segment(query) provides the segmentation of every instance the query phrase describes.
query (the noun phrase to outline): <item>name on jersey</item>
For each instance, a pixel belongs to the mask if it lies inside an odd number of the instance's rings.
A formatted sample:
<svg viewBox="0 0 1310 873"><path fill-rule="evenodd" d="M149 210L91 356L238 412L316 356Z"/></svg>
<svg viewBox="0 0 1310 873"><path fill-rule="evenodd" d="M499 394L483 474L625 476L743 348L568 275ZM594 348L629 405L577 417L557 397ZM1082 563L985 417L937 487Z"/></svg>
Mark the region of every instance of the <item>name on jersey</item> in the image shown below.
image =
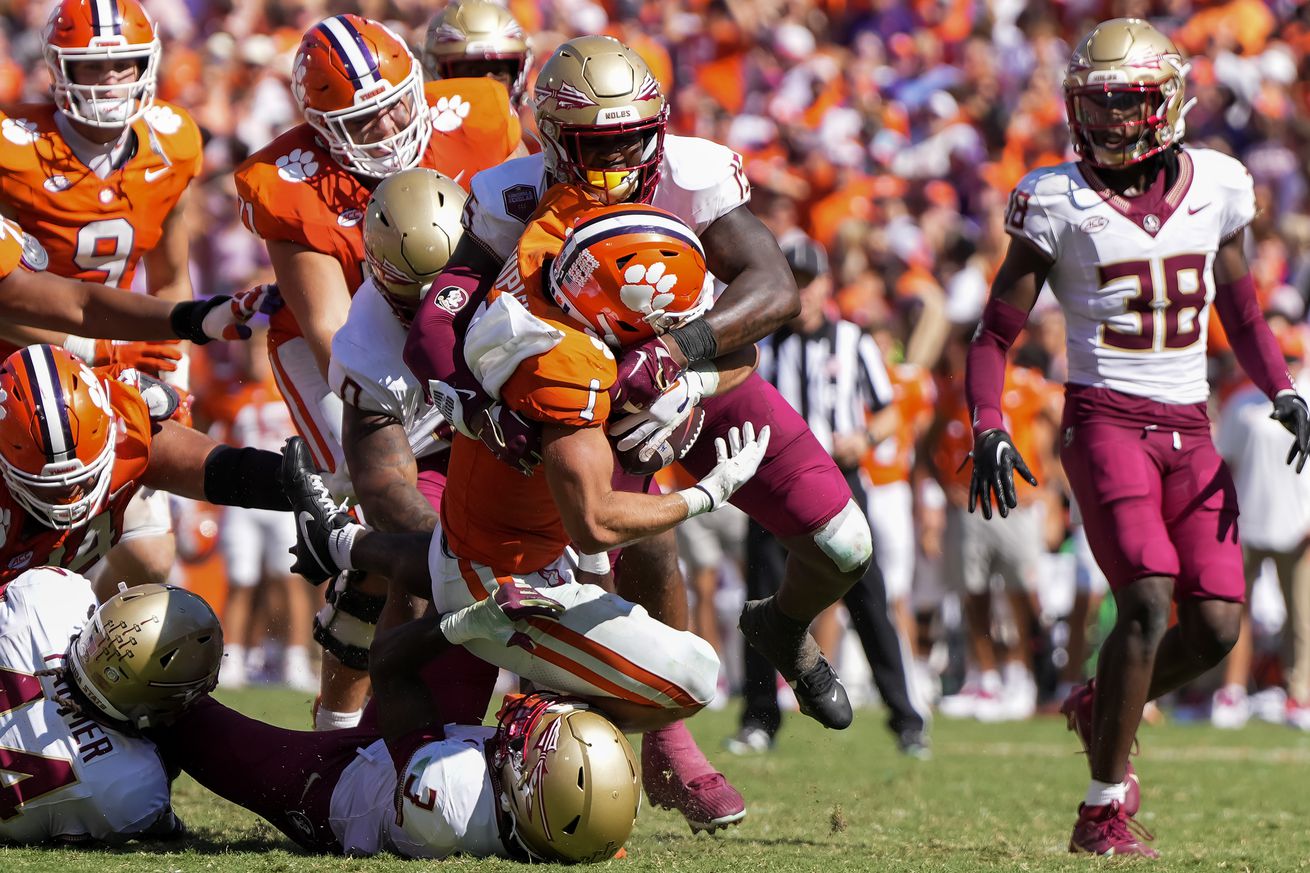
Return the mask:
<svg viewBox="0 0 1310 873"><path fill-rule="evenodd" d="M65 723L78 747L78 754L83 765L111 754L115 751L112 739L98 723L79 712L60 706L57 712ZM54 683L57 696L64 698L71 697L72 691L66 679L62 676Z"/></svg>
<svg viewBox="0 0 1310 873"><path fill-rule="evenodd" d="M504 267L494 284L498 288L504 293L508 293L515 297L526 309L528 305L528 300L525 288L516 258L511 258Z"/></svg>

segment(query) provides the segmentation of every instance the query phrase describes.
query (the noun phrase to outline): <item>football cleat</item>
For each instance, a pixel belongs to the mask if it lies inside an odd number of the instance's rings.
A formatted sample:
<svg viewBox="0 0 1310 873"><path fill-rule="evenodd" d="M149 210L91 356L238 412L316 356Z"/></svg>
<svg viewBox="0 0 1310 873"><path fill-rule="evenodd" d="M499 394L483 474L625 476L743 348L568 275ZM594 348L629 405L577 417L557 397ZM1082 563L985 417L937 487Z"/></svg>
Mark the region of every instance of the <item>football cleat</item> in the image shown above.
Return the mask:
<svg viewBox="0 0 1310 873"><path fill-rule="evenodd" d="M1074 688L1061 707L1061 713L1066 716L1068 729L1076 733L1082 745L1084 753L1090 756L1093 727L1094 679L1085 684ZM1123 806L1125 814L1132 818L1140 810L1141 800L1139 779L1130 761L1126 764L1125 777L1128 787Z"/></svg>
<svg viewBox="0 0 1310 873"><path fill-rule="evenodd" d="M743 756L763 754L768 752L773 748L774 738L763 728L752 725L748 725L741 728L738 733L724 740L724 748L733 755Z"/></svg>
<svg viewBox="0 0 1310 873"><path fill-rule="evenodd" d="M679 812L687 821L693 833L706 832L713 834L718 830L737 824L745 818L747 811L742 795L707 761L681 721L662 729L645 733L642 746L642 766L643 786L653 805Z"/></svg>
<svg viewBox="0 0 1310 873"><path fill-rule="evenodd" d="M291 570L307 579L311 584L318 585L337 575L341 570L332 559L329 544L333 532L351 523L350 515L338 507L316 469L307 445L299 436L289 438L284 445L280 478L291 504L296 522L296 544L293 550L296 561Z"/></svg>
<svg viewBox="0 0 1310 873"><path fill-rule="evenodd" d="M1116 801L1104 806L1079 805L1079 816L1070 839L1069 849L1070 853L1086 853L1103 856L1137 856L1154 859L1159 857L1158 852L1144 844L1154 839L1153 835L1142 826Z"/></svg>
<svg viewBox="0 0 1310 873"><path fill-rule="evenodd" d="M740 616L738 627L749 644L772 664L793 689L801 712L831 729L845 729L853 721L853 711L845 689L833 669L823 657L813 636L803 627L797 634L793 628L780 627L778 622L770 621L770 599L747 601Z"/></svg>

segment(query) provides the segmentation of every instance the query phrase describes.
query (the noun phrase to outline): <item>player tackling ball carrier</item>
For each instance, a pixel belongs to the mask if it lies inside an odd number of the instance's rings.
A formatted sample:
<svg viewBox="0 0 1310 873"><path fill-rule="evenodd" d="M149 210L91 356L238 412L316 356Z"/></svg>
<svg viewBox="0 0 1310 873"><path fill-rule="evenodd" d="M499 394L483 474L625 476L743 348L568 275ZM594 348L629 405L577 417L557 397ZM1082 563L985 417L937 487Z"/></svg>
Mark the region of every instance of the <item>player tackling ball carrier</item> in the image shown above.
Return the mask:
<svg viewBox="0 0 1310 873"><path fill-rule="evenodd" d="M502 459L531 465L535 433L512 414L489 420L485 410L490 401L465 369L457 338L505 263L546 190L557 183L573 185L599 203L646 203L674 214L698 235L713 275L727 284L712 310L702 317L624 346L610 400L614 410L654 412L657 399L687 370L748 347L792 318L800 306L795 286L775 239L747 208L749 189L739 156L714 142L665 134L669 107L645 61L621 43L608 37L583 37L565 42L545 64L536 82L535 114L544 152L509 161L475 176L464 215L465 235L411 329L405 359L418 377L447 384L453 426L480 436ZM704 399L705 431L681 463L694 474L704 476L716 465L713 443L746 420L769 426L773 439L757 475L736 494L733 501L781 539L790 552L787 574L778 596L747 605L740 623L744 634L794 686L803 710L828 727L843 728L851 722L847 695L807 631L810 621L859 579L873 553L868 526L839 471L796 414L768 384L753 374L735 389ZM658 606L663 621L686 624L686 602L671 535L629 545L619 561L618 587Z"/></svg>
<svg viewBox="0 0 1310 873"><path fill-rule="evenodd" d="M1310 417L1261 312L1243 251L1244 231L1256 212L1252 179L1238 161L1213 150L1183 148L1186 62L1171 41L1144 20L1116 19L1102 23L1075 49L1064 83L1070 126L1080 161L1034 170L1013 192L1005 224L1013 238L970 349L967 383L975 434L970 504L991 518L993 498L1002 517L1016 506L1013 472L1036 484L1016 450L1000 411L1006 351L1018 336L1043 284L1050 283L1067 317L1069 369L1061 456L1095 556L1114 592L1119 615L1103 646L1094 682L1075 690L1063 708L1089 756L1092 780L1069 843L1071 852L1157 857L1132 828L1141 795L1129 758L1144 705L1217 665L1236 641L1245 589L1233 480L1212 444L1207 414L1206 335L1212 302L1242 367L1273 402L1272 416L1296 436L1287 460L1300 472L1310 454ZM1178 605L1178 623L1169 628L1171 600Z"/></svg>

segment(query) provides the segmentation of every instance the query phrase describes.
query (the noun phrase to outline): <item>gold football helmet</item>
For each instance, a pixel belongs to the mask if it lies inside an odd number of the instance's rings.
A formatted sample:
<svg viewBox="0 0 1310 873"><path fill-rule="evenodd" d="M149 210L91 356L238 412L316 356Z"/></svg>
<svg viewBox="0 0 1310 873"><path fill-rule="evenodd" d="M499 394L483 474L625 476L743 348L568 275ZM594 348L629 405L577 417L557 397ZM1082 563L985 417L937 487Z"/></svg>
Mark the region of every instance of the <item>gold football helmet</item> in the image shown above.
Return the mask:
<svg viewBox="0 0 1310 873"><path fill-rule="evenodd" d="M407 325L411 323L433 282L443 269L463 234L461 215L468 194L454 181L431 169L413 168L396 174L382 181L373 192L366 209L364 236L366 260L377 287L396 315Z"/></svg>
<svg viewBox="0 0 1310 873"><path fill-rule="evenodd" d="M642 792L638 761L626 738L612 723L577 700L549 694L507 697L499 716L499 725L492 749L493 777L501 807L510 817L513 836L530 855L540 860L573 863L601 862L615 855L633 830Z"/></svg>
<svg viewBox="0 0 1310 873"><path fill-rule="evenodd" d="M1071 57L1064 82L1068 117L1075 149L1087 163L1106 168L1119 168L1135 164L1182 141L1185 130L1185 115L1195 101L1185 102L1185 76L1191 67L1170 39L1143 19L1119 18L1100 23L1081 43Z"/></svg>
<svg viewBox="0 0 1310 873"><path fill-rule="evenodd" d="M502 80L509 91L513 105L519 105L525 86L527 73L533 63L530 41L520 24L505 7L486 0L453 0L444 10L433 17L427 28L423 53L423 67L428 78L474 78L488 76Z"/></svg>
<svg viewBox="0 0 1310 873"><path fill-rule="evenodd" d="M217 616L203 598L173 585L149 584L122 590L99 607L72 642L66 666L77 689L106 717L141 729L168 724L198 697L216 688L223 651L222 630Z"/></svg>
<svg viewBox="0 0 1310 873"><path fill-rule="evenodd" d="M588 36L564 42L543 66L535 85L535 117L542 140L546 172L556 181L582 184L608 205L627 201L649 202L658 183L668 111L662 90L643 58L613 37Z"/></svg>

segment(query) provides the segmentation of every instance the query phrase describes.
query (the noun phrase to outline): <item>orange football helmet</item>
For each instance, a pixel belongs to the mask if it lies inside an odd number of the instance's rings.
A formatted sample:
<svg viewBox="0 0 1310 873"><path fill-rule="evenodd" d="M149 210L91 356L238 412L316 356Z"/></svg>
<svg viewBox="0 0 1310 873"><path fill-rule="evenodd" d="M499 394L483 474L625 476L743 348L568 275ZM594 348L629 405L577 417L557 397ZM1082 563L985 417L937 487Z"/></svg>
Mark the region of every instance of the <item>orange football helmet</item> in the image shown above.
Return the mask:
<svg viewBox="0 0 1310 873"><path fill-rule="evenodd" d="M137 0L61 0L50 16L43 32L45 58L51 74L53 98L61 111L78 122L101 128L125 128L143 115L155 101L161 46L154 23ZM135 61L137 70L136 80L110 84L78 84L72 66L79 63L123 61Z"/></svg>
<svg viewBox="0 0 1310 873"><path fill-rule="evenodd" d="M328 18L306 31L294 61L292 90L308 123L324 138L334 159L347 171L378 179L417 165L432 133L431 118L424 96L421 67L399 36L382 24L350 13Z"/></svg>
<svg viewBox="0 0 1310 873"><path fill-rule="evenodd" d="M62 348L45 345L32 345L11 354L0 366L0 474L13 497L41 523L53 529L68 530L81 526L104 507L110 486L116 446L116 418L110 403L107 385L85 364Z"/></svg>
<svg viewBox="0 0 1310 873"><path fill-rule="evenodd" d="M624 347L668 331L701 316L713 304L704 252L694 230L668 211L640 204L621 204L588 212L568 231L561 251L550 267L548 283L552 298L565 312L614 347Z"/></svg>

